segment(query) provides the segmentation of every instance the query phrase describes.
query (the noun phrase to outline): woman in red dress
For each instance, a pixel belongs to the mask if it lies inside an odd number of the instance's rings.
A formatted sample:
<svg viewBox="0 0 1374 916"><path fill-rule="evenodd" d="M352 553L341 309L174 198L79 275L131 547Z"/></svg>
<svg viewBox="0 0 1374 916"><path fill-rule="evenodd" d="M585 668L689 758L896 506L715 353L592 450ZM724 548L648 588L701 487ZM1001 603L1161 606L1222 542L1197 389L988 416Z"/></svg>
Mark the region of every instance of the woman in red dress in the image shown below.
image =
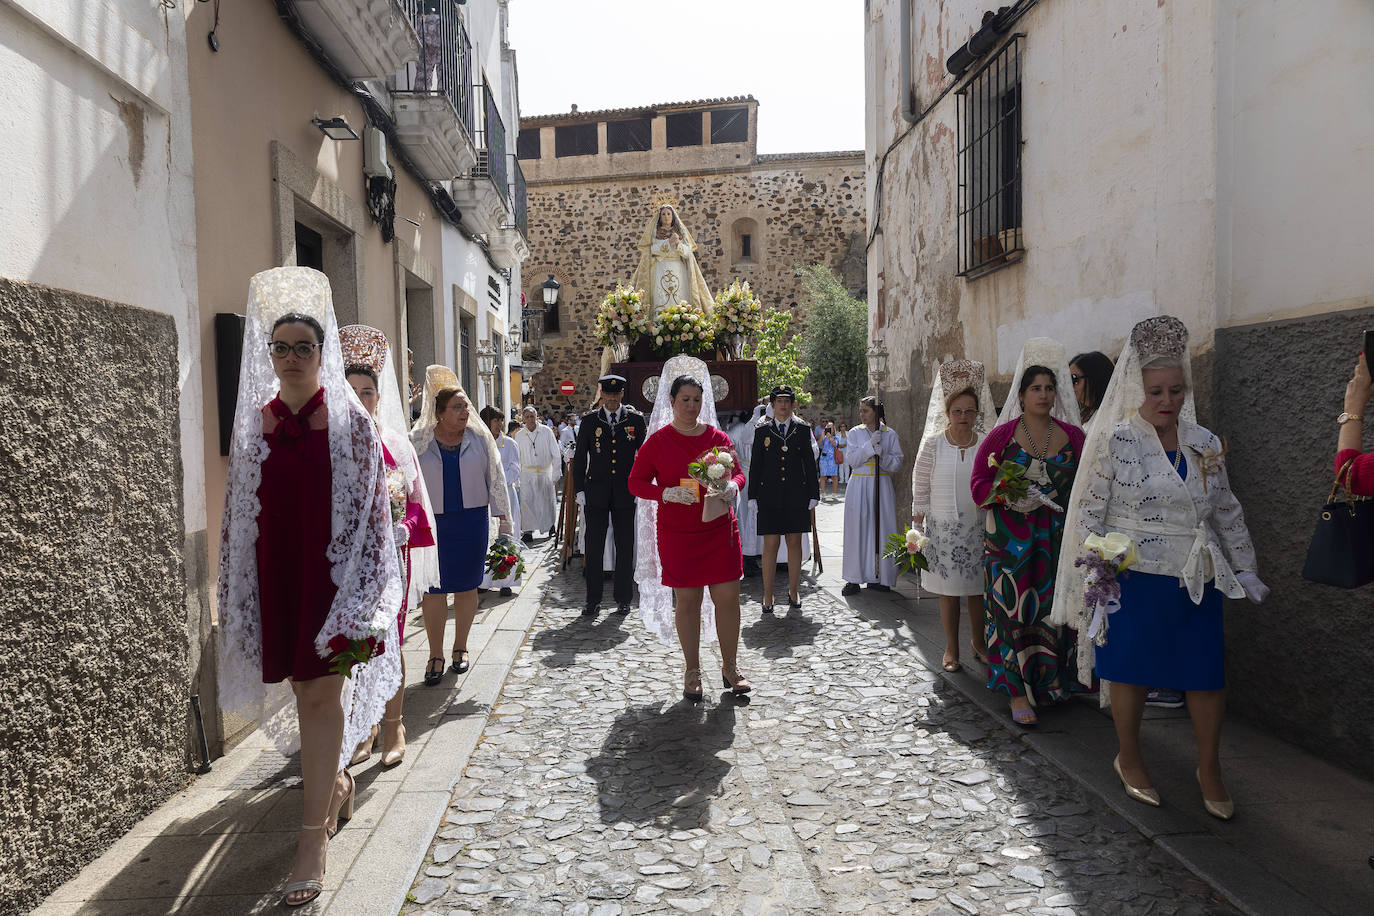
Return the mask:
<svg viewBox="0 0 1374 916"><path fill-rule="evenodd" d="M738 525L732 508L709 522L702 522L702 500L687 465L715 446L729 451L733 445L726 432L699 422L704 388L693 376L677 376L670 389L672 421L648 437L638 452L627 483L633 496L657 503L657 544L663 584L675 592L674 620L686 667L683 696L696 703L704 698L700 657L701 614L704 592L708 587L715 607L715 624L721 652L723 683L737 695L751 691L750 681L736 670L740 626L739 581L742 574L742 550ZM746 477L735 461L726 495L731 507Z"/></svg>

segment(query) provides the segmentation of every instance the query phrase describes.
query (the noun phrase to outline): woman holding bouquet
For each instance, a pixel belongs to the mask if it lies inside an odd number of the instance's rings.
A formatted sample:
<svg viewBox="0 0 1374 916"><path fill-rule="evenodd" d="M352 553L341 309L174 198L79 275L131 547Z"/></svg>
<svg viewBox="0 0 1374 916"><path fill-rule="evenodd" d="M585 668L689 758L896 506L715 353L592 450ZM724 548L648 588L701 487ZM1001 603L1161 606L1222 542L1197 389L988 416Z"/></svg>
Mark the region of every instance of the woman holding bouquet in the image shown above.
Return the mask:
<svg viewBox="0 0 1374 916"><path fill-rule="evenodd" d="M845 460L852 471L846 494L843 534L843 555L842 574L845 581L841 593L846 596L856 594L865 581L873 590L890 591L897 581L897 569L892 559L879 556L890 536L897 531L895 497L891 476L900 468L903 453L896 433L885 425L883 404L876 398L868 395L860 400L861 425L849 431Z"/></svg>
<svg viewBox="0 0 1374 916"><path fill-rule="evenodd" d="M339 336L347 380L379 430L391 504L394 535L406 584L404 597L397 614L398 647L403 640L406 611L418 604L424 591L438 582L433 516L415 452L407 437L404 412L384 332L370 327L354 325L340 328ZM390 769L403 761L405 752L405 731L403 723L404 661L401 657L401 682L387 704L381 728L383 745L382 766ZM379 730L375 728L356 748L350 764L362 763L370 757Z"/></svg>
<svg viewBox="0 0 1374 916"><path fill-rule="evenodd" d="M281 267L259 273L251 280L223 517L218 586L220 699L224 708L261 723L288 751L298 735L303 793L302 825L283 904L302 907L322 892L328 840L352 810L353 780L343 767L362 738L382 717L384 705L401 681L395 611L404 600L381 448L373 421L353 397L345 377L327 277L308 267ZM350 675L352 690L344 692L343 671Z"/></svg>
<svg viewBox="0 0 1374 916"><path fill-rule="evenodd" d="M500 455L486 425L481 423L451 368L433 364L426 371L426 395L420 420L411 434L427 489L436 508L435 519L438 545L440 582L423 597L422 607L430 653L424 683L431 687L441 682L445 670L442 646L448 615L448 596L452 594L456 624L450 671L461 674L469 669L467 640L478 606L477 588L483 579L489 539L489 514L500 520L500 534L510 534L508 492Z"/></svg>
<svg viewBox="0 0 1374 916"><path fill-rule="evenodd" d="M1009 694L1012 719L1021 726L1038 723L1034 706L1066 700L1074 686L1074 635L1049 622L1064 521L1062 506L1071 492L1084 441L1071 386L1058 383L1070 376L1062 345L1047 338L1032 338L1023 346L1013 377L1017 384L999 415L999 425L990 432L979 447L970 479L973 499L988 509L985 529L984 586L990 618L988 641L989 689Z"/></svg>
<svg viewBox="0 0 1374 916"><path fill-rule="evenodd" d="M509 505L512 532L521 531L521 520L517 489L517 484L521 470L521 461L519 449L514 440L506 434L503 414L493 406L486 406L481 411L480 418L490 431L501 458ZM512 571L502 578L494 579L491 571L487 569L480 587L486 589L499 587L501 596L512 595L512 588L521 586L521 578Z"/></svg>
<svg viewBox="0 0 1374 916"><path fill-rule="evenodd" d="M970 483L978 444L996 420L982 362L955 359L940 366L932 389L925 428L912 475L912 524L930 540L923 552L930 567L921 573L921 586L939 597L941 619L946 639L943 669L952 672L960 670L959 621L961 596L967 601L973 655L981 664L987 661L982 566L985 513L972 498Z"/></svg>
<svg viewBox="0 0 1374 916"><path fill-rule="evenodd" d="M696 703L703 699L703 677L700 668L700 636L713 607L721 657L723 684L737 695L748 693L752 685L737 669L740 616L739 598L742 557L739 529L732 506L746 477L731 453L731 438L716 426L713 399L702 399L710 378L704 362L682 356L670 359L664 368L647 438L638 451L627 483L631 493L641 500L637 521L637 576L641 610L647 627L668 644L675 628L686 666L682 696ZM704 496L689 467L714 449L730 456L717 480L725 482L718 495ZM665 619L671 607L672 625Z"/></svg>
<svg viewBox="0 0 1374 916"><path fill-rule="evenodd" d="M1079 680L1088 681L1094 666L1108 689L1120 752L1113 764L1128 796L1149 806L1161 804L1143 761L1138 735L1149 684L1170 684L1184 690L1198 746L1198 777L1205 811L1223 820L1232 817L1235 809L1221 777L1219 746L1225 699L1223 595L1261 602L1269 591L1256 576L1256 557L1238 500L1229 487L1222 440L1195 422L1187 328L1177 318L1162 316L1141 321L1133 329L1099 409L1092 435L1085 446L1067 520L1071 552L1081 555L1088 535L1127 537L1136 556L1128 574L1119 576L1119 608L1114 609L1085 583L1083 569L1064 557L1052 619L1079 628Z"/></svg>

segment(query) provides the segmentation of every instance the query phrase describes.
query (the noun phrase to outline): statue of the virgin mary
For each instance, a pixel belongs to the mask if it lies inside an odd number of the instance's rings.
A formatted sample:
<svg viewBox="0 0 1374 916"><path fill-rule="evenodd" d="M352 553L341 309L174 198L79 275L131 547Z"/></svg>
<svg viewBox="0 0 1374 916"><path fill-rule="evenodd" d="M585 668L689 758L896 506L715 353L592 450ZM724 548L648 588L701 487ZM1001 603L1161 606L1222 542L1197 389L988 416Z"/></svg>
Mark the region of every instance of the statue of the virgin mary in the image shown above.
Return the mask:
<svg viewBox="0 0 1374 916"><path fill-rule="evenodd" d="M651 312L655 315L665 307L683 302L695 305L710 315L715 302L694 255L696 246L674 207L664 203L654 213L637 243L642 257L631 281L632 287L645 290Z"/></svg>

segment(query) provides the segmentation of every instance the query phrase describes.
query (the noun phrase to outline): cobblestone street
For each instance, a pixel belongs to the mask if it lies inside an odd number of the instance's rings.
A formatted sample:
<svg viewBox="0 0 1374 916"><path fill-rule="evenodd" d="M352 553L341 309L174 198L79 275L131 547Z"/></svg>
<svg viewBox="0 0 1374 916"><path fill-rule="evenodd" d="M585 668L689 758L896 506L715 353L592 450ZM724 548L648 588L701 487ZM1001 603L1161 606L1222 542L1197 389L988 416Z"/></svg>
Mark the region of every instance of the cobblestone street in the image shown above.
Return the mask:
<svg viewBox="0 0 1374 916"><path fill-rule="evenodd" d="M711 678L719 664L713 645L702 650L708 698L698 707L681 700L681 656L646 633L637 616L580 618L582 587L576 565L546 581L542 608L503 689L402 913L458 916L469 911L609 915L625 913L746 913L1119 914L1236 912L1195 877L876 629L827 590L803 587L804 610L760 619L760 580L746 580L740 667L757 685L749 702L737 702Z"/></svg>

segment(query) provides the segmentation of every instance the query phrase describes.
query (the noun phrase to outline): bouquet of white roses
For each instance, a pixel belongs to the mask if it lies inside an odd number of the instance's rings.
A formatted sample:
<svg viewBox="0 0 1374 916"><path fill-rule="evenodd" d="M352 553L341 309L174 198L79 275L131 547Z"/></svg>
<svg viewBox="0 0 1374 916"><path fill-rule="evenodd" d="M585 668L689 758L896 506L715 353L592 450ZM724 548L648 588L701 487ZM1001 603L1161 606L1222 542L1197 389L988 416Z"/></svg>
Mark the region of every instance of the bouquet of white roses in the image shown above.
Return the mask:
<svg viewBox="0 0 1374 916"><path fill-rule="evenodd" d="M728 512L730 507L727 496L736 465L737 458L730 449L717 446L708 450L688 465L688 471L691 476L704 490L708 498L704 501L702 522L708 522Z"/></svg>
<svg viewBox="0 0 1374 916"><path fill-rule="evenodd" d="M658 313L653 330L655 351L665 359L683 353L694 353L710 347L714 341L710 320L703 310L686 302L680 302L663 309Z"/></svg>
<svg viewBox="0 0 1374 916"><path fill-rule="evenodd" d="M653 322L644 304L644 291L617 282L615 289L604 297L594 317L594 333L598 342L605 346L613 346L621 339L632 344L638 337L652 332Z"/></svg>
<svg viewBox="0 0 1374 916"><path fill-rule="evenodd" d="M718 292L715 297L716 306L712 316L713 329L717 335L730 334L748 335L756 333L762 328L764 315L761 302L752 289L748 281L735 280L729 287Z"/></svg>

